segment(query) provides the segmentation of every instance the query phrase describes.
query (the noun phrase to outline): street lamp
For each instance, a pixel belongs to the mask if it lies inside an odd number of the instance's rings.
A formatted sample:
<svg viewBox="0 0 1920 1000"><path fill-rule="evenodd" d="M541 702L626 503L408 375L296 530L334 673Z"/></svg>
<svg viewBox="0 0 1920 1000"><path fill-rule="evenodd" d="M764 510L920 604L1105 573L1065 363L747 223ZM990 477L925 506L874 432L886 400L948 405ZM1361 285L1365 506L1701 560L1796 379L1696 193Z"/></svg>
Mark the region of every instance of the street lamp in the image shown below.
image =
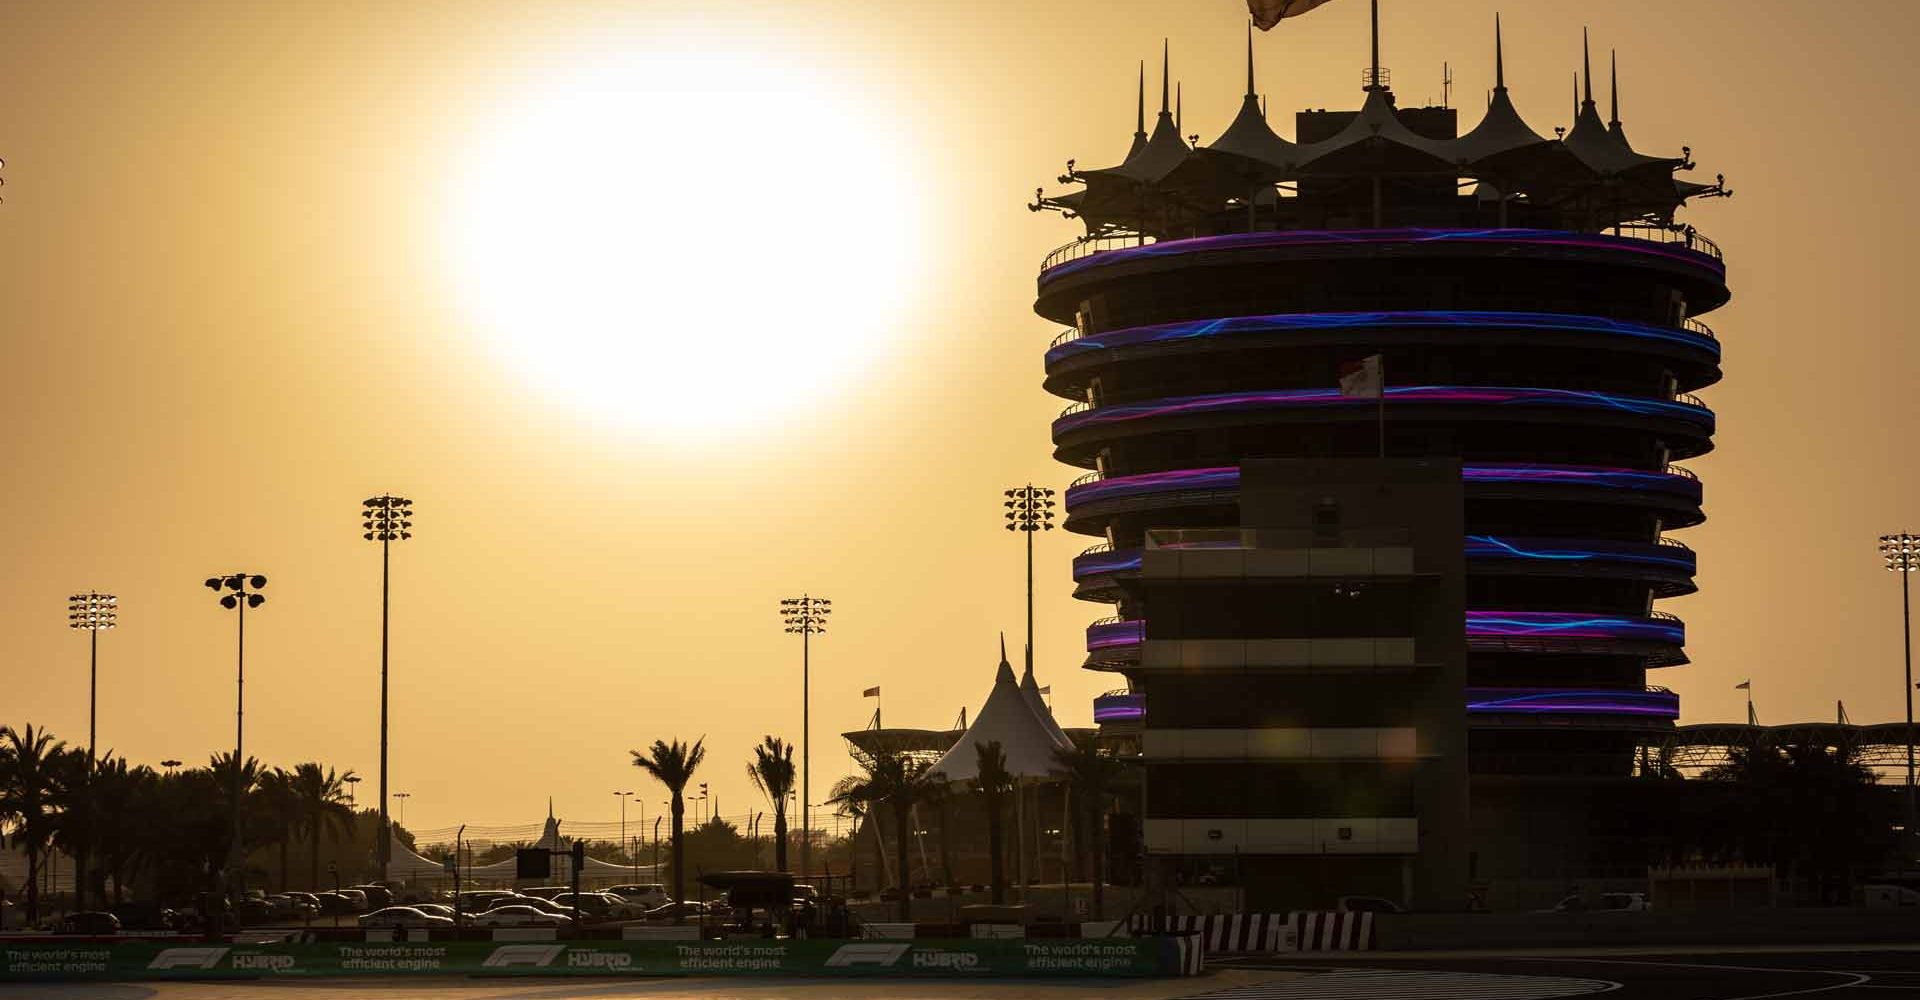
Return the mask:
<svg viewBox="0 0 1920 1000"><path fill-rule="evenodd" d="M391 798L399 800L397 822L404 827L404 809L406 801L411 797L411 793L403 792L393 792Z"/></svg>
<svg viewBox="0 0 1920 1000"><path fill-rule="evenodd" d="M1053 528L1055 490L1048 488L1037 488L1030 484L1003 492L1008 499L1004 503L1007 530L1021 532L1026 538L1027 571L1026 575L1027 623L1026 668L1030 672L1033 665L1034 620L1033 601L1033 542L1035 533Z"/></svg>
<svg viewBox="0 0 1920 1000"><path fill-rule="evenodd" d="M244 735L244 633L245 612L264 603L265 597L257 592L269 582L263 574L235 573L206 579L203 585L217 593L223 592L218 601L223 608L237 612L236 702L236 744L232 762L231 841L228 851L231 890L235 900L239 900L244 869L241 840L242 782Z"/></svg>
<svg viewBox="0 0 1920 1000"><path fill-rule="evenodd" d="M360 776L356 774L350 774L343 780L348 786L348 793L350 802L350 806L357 808L357 784L362 780Z"/></svg>
<svg viewBox="0 0 1920 1000"><path fill-rule="evenodd" d="M117 597L91 591L70 596L69 628L89 633L89 736L82 778L83 785L89 783L96 756L97 688L97 643L99 632L114 628L117 623ZM76 898L83 903L87 884L86 851L76 851Z"/></svg>
<svg viewBox="0 0 1920 1000"><path fill-rule="evenodd" d="M380 807L379 839L376 854L384 880L390 865L390 842L392 837L387 809L388 765L388 669L390 569L390 548L392 541L410 539L412 500L387 494L363 500L363 539L380 542L382 556L380 683L380 747L379 751Z"/></svg>
<svg viewBox="0 0 1920 1000"><path fill-rule="evenodd" d="M1905 671L1906 739L1907 761L1906 827L1910 831L1914 829L1916 817L1915 788L1915 743L1913 733L1913 691L1910 596L1910 576L1920 565L1920 535L1903 532L1880 536L1880 550L1887 570L1899 574L1902 586L1902 636Z"/></svg>
<svg viewBox="0 0 1920 1000"><path fill-rule="evenodd" d="M826 622L832 611L830 600L804 594L799 598L781 599L781 613L786 632L802 634L803 648L803 685L802 790L804 796L810 787L810 720L809 715L810 667L810 635L824 633ZM803 876L810 874L810 823L808 811L804 807L801 811L802 831L800 868Z"/></svg>
<svg viewBox="0 0 1920 1000"><path fill-rule="evenodd" d="M160 762L169 775L182 764L182 761L175 759L167 759Z"/></svg>
<svg viewBox="0 0 1920 1000"><path fill-rule="evenodd" d="M617 791L613 793L620 799L621 815L621 831L619 844L624 848L627 842L626 833L626 809L628 798L635 794L631 791Z"/></svg>

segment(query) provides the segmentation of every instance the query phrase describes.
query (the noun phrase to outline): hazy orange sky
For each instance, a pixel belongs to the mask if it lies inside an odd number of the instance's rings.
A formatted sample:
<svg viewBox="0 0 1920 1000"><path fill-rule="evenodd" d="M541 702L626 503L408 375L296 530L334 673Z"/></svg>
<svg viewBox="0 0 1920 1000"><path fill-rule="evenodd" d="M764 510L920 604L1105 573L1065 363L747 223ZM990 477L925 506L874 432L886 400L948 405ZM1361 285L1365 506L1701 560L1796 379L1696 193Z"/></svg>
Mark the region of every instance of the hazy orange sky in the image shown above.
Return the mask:
<svg viewBox="0 0 1920 1000"><path fill-rule="evenodd" d="M235 569L269 574L268 604L249 619L248 751L275 765L317 758L376 780L378 550L359 539L358 501L387 489L416 499L417 536L395 549L392 769L413 828L531 821L552 795L563 817L609 820L620 788L662 798L627 762L628 747L704 735L725 813L760 807L742 763L763 732L798 738L799 648L777 620L777 600L809 589L837 609L814 660L815 798L848 766L838 732L864 724L881 684L889 724L943 727L986 695L1000 629L1019 652L1022 548L1000 525L1000 489L1026 480L1062 488L1075 472L1051 462L1040 355L1056 330L1030 312L1037 262L1075 228L1023 206L1073 156L1086 166L1118 161L1132 133L1135 68L1169 37L1188 131L1212 141L1239 105L1245 8L1234 0L976 3L76 3L14 3L0 38L0 288L5 289L0 719L86 739L85 640L65 629L65 596L92 586L121 595L122 627L101 640L100 743L140 761L201 760L232 744L233 622L199 581ZM1705 478L1709 522L1679 535L1700 553L1700 594L1660 605L1688 620L1692 664L1653 676L1682 694L1684 722L1738 718L1749 675L1764 723L1830 717L1839 698L1857 722L1900 715L1898 585L1878 564L1876 535L1920 526L1909 434L1920 423L1910 319L1897 305L1913 270L1915 89L1908 75L1920 6L1756 0L1504 3L1509 85L1536 131L1566 123L1582 25L1620 55L1625 126L1643 151L1694 150L1705 177L1724 170L1738 197L1686 213L1727 251L1735 302L1709 318L1724 343L1726 381L1704 393L1719 416L1718 451L1689 465ZM495 218L545 217L627 170L554 149L512 149L528 103L586 110L573 124L675 175L636 174L600 279L656 348L601 359L560 349L567 323L488 313L503 283L459 263ZM1438 99L1445 60L1468 125L1490 84L1494 0L1386 0L1383 50L1403 105ZM1340 0L1257 39L1259 85L1284 136L1297 108L1358 106L1367 4ZM1039 669L1065 725L1089 725L1091 698L1121 679L1079 670L1083 626L1109 609L1070 599L1069 559L1092 540L1055 531L1038 545ZM795 121L788 95L706 94L692 104L722 124L676 115L659 70L713 61L815 80L821 121ZM825 373L756 384L737 375L754 347L827 351ZM798 318L757 290L792 267L829 276ZM606 88L576 106L565 89L598 73L642 82ZM648 282L651 272L698 264L704 280ZM674 183L692 168L723 183Z"/></svg>

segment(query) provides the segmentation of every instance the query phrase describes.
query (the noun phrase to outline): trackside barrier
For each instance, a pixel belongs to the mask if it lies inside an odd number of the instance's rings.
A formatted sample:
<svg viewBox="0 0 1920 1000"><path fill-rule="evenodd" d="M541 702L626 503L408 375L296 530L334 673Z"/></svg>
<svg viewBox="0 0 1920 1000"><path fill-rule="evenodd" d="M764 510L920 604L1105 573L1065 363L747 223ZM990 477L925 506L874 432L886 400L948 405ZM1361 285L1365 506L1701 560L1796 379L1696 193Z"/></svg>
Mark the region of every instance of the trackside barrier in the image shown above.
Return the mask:
<svg viewBox="0 0 1920 1000"><path fill-rule="evenodd" d="M887 941L820 940L513 942L470 941L199 944L88 941L0 942L0 982L35 980L127 980L350 977L356 975L596 975L600 976L775 975L835 977L1168 977L1198 974L1203 957L1198 938L1177 936L1091 940L922 939Z"/></svg>
<svg viewBox="0 0 1920 1000"><path fill-rule="evenodd" d="M1289 936L1288 916L1275 913L1242 914L1169 915L1164 918L1163 930L1196 935L1208 953L1261 953L1295 950ZM1154 927L1153 916L1135 913L1130 922L1130 930L1136 934L1149 933Z"/></svg>
<svg viewBox="0 0 1920 1000"><path fill-rule="evenodd" d="M1295 943L1292 950L1307 951L1345 951L1372 950L1374 943L1373 913L1359 913L1308 911L1293 911L1288 915L1289 935Z"/></svg>

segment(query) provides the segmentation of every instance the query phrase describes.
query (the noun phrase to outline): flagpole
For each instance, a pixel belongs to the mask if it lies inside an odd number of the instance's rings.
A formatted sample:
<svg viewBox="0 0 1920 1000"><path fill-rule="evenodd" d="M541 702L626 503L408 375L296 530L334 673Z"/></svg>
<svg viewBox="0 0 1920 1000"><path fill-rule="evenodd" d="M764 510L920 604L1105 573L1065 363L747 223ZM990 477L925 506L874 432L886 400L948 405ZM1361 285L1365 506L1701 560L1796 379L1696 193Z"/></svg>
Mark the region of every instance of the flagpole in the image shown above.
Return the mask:
<svg viewBox="0 0 1920 1000"><path fill-rule="evenodd" d="M1377 403L1377 422L1379 457L1384 462L1386 457L1385 440L1385 407L1387 388L1384 360L1384 354L1379 354L1379 362L1380 376L1379 395Z"/></svg>

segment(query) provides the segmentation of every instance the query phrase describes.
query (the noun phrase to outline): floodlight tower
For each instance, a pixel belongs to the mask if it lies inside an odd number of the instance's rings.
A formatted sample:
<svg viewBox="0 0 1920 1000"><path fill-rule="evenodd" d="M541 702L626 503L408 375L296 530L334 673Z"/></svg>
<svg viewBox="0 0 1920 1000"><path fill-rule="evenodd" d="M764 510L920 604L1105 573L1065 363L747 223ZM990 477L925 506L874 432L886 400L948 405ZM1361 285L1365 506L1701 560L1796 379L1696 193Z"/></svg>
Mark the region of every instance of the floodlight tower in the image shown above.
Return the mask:
<svg viewBox="0 0 1920 1000"><path fill-rule="evenodd" d="M800 598L781 599L781 613L786 632L801 634L803 646L803 685L802 698L803 720L802 755L802 810L801 869L803 876L810 875L810 834L809 811L806 807L810 785L809 703L810 679L810 635L824 633L827 619L832 611L830 600L803 594Z"/></svg>
<svg viewBox="0 0 1920 1000"><path fill-rule="evenodd" d="M70 596L69 628L89 633L89 736L82 780L89 783L96 758L97 683L97 641L99 632L114 628L117 623L117 597L90 591ZM84 850L76 853L76 898L83 903L87 884L86 855Z"/></svg>
<svg viewBox="0 0 1920 1000"><path fill-rule="evenodd" d="M259 607L266 600L258 591L268 583L265 575L242 573L206 578L204 585L215 592L228 591L219 597L220 606L237 612L236 709L236 744L232 761L231 840L228 852L229 886L235 900L239 900L244 866L241 841L242 785L244 734L244 628L246 610Z"/></svg>
<svg viewBox="0 0 1920 1000"><path fill-rule="evenodd" d="M1903 625L1902 632L1905 681L1903 688L1906 710L1907 781L1906 786L1906 826L1911 836L1916 821L1915 746L1913 735L1913 694L1910 595L1910 576L1920 565L1920 535L1904 532L1880 536L1880 549L1887 570L1899 574L1902 586Z"/></svg>
<svg viewBox="0 0 1920 1000"><path fill-rule="evenodd" d="M380 804L379 840L376 852L382 881L386 878L390 860L391 833L388 812L388 665L389 631L390 557L391 542L411 538L411 500L387 493L363 501L363 539L380 542L382 554L380 702L380 748L379 752Z"/></svg>
<svg viewBox="0 0 1920 1000"><path fill-rule="evenodd" d="M1006 498L1005 503L1006 530L1022 532L1026 539L1027 572L1026 579L1027 616L1026 669L1031 672L1034 660L1033 563L1033 541L1036 532L1053 529L1055 491L1048 488L1036 488L1030 483L1024 486L1004 491Z"/></svg>

